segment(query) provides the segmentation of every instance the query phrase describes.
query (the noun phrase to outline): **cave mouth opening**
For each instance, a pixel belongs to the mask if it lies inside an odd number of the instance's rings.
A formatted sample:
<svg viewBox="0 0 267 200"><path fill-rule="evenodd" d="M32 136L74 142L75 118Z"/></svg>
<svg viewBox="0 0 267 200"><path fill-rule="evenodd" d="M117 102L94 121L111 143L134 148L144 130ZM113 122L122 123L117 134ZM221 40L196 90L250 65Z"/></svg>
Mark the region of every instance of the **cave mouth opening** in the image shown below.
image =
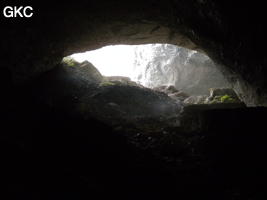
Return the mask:
<svg viewBox="0 0 267 200"><path fill-rule="evenodd" d="M187 109L193 106L198 106L202 109L233 108L244 106L233 89L220 70L220 66L214 62L205 54L174 45L155 43L156 44L134 45L118 45L108 46L95 50L71 55L63 58L62 66L64 70L69 72L68 82L74 80L74 91L76 98L79 102L76 110L83 115L89 116L108 123L109 124L144 124L143 120L154 119L153 123L147 123L154 126L156 120L159 120L159 129L163 126L181 126L176 122L179 115ZM161 125L162 120L168 124ZM82 94L78 94L80 90Z"/></svg>
<svg viewBox="0 0 267 200"><path fill-rule="evenodd" d="M106 46L96 50L73 54L67 57L80 62L88 61L94 65L103 76L124 77L128 77L133 81L146 87L151 88L173 85L178 90L184 91L190 95L209 95L209 88L221 88L230 87L229 83L224 77L219 68L207 55L199 52L174 45L158 43L153 44L135 45L118 45Z"/></svg>

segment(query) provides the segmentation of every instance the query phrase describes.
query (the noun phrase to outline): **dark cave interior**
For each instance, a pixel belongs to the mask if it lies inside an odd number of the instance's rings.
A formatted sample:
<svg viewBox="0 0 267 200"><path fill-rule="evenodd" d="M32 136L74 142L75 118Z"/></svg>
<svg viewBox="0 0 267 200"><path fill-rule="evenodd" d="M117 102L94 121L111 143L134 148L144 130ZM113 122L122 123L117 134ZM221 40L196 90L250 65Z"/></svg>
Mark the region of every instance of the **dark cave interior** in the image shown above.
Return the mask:
<svg viewBox="0 0 267 200"><path fill-rule="evenodd" d="M1 46L2 60L0 64L1 114L0 125L1 129L0 140L3 191L8 194L9 199L105 199L109 198L124 199L205 199L262 200L267 198L267 183L265 117L267 113L267 61L265 53L266 41L265 21L266 15L265 8L261 3L240 1L230 2L223 2L207 0L169 0L127 1L89 0L63 4L43 2L39 5L32 2L35 12L33 18L23 19L13 19L1 18ZM80 68L67 68L61 61L65 56L114 44L149 44L151 43L166 43L184 47L206 53L213 61L221 65L224 76L230 83L236 93L241 94L242 105L228 104L228 107L209 105L188 105L177 117L177 107L166 94L130 85L101 85L100 76L90 63L79 64ZM129 101L122 103L126 112L121 112L116 105L106 101L109 97L121 101L120 96L127 97ZM151 113L143 118L139 118L140 113ZM164 99L165 104L158 104L159 99ZM134 109L128 109L129 105L135 105Z"/></svg>

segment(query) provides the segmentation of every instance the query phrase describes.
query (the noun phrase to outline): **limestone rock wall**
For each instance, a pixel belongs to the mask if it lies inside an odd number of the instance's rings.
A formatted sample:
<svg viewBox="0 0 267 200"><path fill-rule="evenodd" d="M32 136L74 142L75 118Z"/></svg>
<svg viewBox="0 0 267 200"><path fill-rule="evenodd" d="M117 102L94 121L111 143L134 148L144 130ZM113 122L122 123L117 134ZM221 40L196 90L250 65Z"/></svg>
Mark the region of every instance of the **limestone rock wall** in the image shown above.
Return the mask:
<svg viewBox="0 0 267 200"><path fill-rule="evenodd" d="M216 64L207 56L201 53L173 45L167 44L151 44L149 49L141 46L136 46L135 49L136 56L135 63L135 80L140 82L147 87L157 87L163 85L174 85L179 90L181 90L191 95L200 95L209 94L209 88L229 87L229 83L224 77L220 70L220 66Z"/></svg>
<svg viewBox="0 0 267 200"><path fill-rule="evenodd" d="M112 44L140 44L157 42L173 44L193 49L200 49L205 52L214 60L224 65L227 79L241 90L247 104L256 105L266 105L267 85L267 61L265 53L266 41L266 13L264 3L248 2L238 0L233 2L206 0L146 0L131 0L127 1L121 0L105 0L79 1L72 2L41 2L20 1L19 4L30 4L35 10L34 17L27 19L13 18L13 19L1 17L1 39L0 50L4 59L1 64L1 68L5 68L12 77L12 81L20 84L54 67L64 56Z"/></svg>

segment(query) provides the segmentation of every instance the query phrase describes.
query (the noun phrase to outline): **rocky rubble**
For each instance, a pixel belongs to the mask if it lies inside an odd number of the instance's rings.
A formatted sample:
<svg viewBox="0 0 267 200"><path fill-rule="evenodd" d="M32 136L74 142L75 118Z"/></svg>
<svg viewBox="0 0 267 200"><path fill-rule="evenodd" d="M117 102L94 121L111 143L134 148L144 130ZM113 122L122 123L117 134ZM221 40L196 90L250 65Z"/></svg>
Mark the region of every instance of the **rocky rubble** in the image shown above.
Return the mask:
<svg viewBox="0 0 267 200"><path fill-rule="evenodd" d="M185 99L189 97L189 95L182 91L179 91L175 86L171 85L163 85L161 86L160 86L152 88L153 90L165 93L171 98L179 102L183 102Z"/></svg>
<svg viewBox="0 0 267 200"><path fill-rule="evenodd" d="M100 85L102 86L113 85L125 85L141 87L142 88L143 86L142 85L137 83L133 81L128 77L120 76L105 76L102 81Z"/></svg>
<svg viewBox="0 0 267 200"><path fill-rule="evenodd" d="M140 128L141 129L147 126L147 130L154 130L158 127L177 124L177 119L182 109L182 105L164 93L146 88L132 81L127 77L103 77L100 73L91 63L87 62L80 63L68 61L64 62L56 68L41 78L44 82L39 82L40 88L36 91L36 95L40 101L44 102L48 105L66 110L70 113L84 119L88 119L93 118L99 120L115 127L119 126ZM44 84L48 84L52 86L43 88ZM154 122L158 120L158 125Z"/></svg>
<svg viewBox="0 0 267 200"><path fill-rule="evenodd" d="M205 110L221 109L225 109L229 108L229 109L246 107L245 103L241 101L235 91L231 88L210 88L209 90L210 94L208 95L191 95L191 96L187 94L182 91L179 91L175 86L171 85L162 85L164 86L159 86L152 89L166 94L171 98L175 100L178 104L182 106L183 110L183 114L184 113L188 114L188 110L191 110L189 115L194 115L194 111ZM191 119L187 120L191 122ZM197 119L193 119L194 122Z"/></svg>
<svg viewBox="0 0 267 200"><path fill-rule="evenodd" d="M77 63L68 61L60 65L41 78L42 81L38 83L36 91L34 92L38 99L51 107L64 110L73 115L85 120L95 119L110 125L117 131L123 130L134 136L139 132L143 134L152 134L156 132L162 133L169 129L179 130L183 132L190 132L202 129L202 125L199 122L199 117L196 113L203 110L231 108L235 108L244 106L233 90L228 88L222 89L211 89L209 96L205 95L199 96L191 96L182 91L179 91L174 85L163 85L152 89L144 87L126 77L104 77L90 62ZM52 85L50 87L42 87L46 84Z"/></svg>
<svg viewBox="0 0 267 200"><path fill-rule="evenodd" d="M244 104L239 98L234 90L230 88L210 88L210 94L209 96L205 95L199 96L191 96L186 99L185 99L184 103L188 105L197 104L223 104L226 106L229 104L243 105Z"/></svg>

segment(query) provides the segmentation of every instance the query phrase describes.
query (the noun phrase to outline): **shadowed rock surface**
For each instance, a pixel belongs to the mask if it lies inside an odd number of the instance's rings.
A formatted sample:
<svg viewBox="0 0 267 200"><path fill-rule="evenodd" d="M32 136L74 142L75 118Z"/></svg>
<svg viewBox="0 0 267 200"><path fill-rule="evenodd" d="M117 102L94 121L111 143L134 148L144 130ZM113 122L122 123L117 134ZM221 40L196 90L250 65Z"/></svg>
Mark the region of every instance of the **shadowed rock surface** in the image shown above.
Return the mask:
<svg viewBox="0 0 267 200"><path fill-rule="evenodd" d="M34 199L37 195L41 199L71 199L75 198L86 199L91 198L104 199L112 197L119 199L151 198L156 199L170 198L193 199L199 198L212 199L245 199L249 196L256 200L265 197L266 185L260 183L255 185L255 181L264 180L266 169L264 162L264 156L267 150L264 144L265 135L257 131L257 138L252 139L255 127L261 129L264 125L262 116L266 115L266 109L258 108L236 108L226 109L224 105L203 105L187 106L181 113L174 101L164 93L122 82L109 82L103 85L104 81L91 63L82 63L75 66L60 65L38 78L34 84L23 87L11 94L13 101L9 102L11 106L3 108L1 118L1 126L5 132L1 135L2 151L9 152L3 158L5 174L2 179L11 199ZM170 92L176 92L175 87L164 87ZM80 72L93 72L84 75L79 80ZM16 95L25 96L17 102Z"/></svg>
<svg viewBox="0 0 267 200"><path fill-rule="evenodd" d="M64 62L38 79L41 81L36 81L32 91L36 100L55 108L60 108L83 119L94 118L110 125L116 125L139 122L144 119L157 119L162 118L166 121L171 118L179 116L182 108L182 105L176 102L165 93L154 91L137 84L126 77L103 77L97 69L90 62L76 63L72 64Z"/></svg>
<svg viewBox="0 0 267 200"><path fill-rule="evenodd" d="M266 163L265 155L267 151L265 143L266 139L264 132L254 130L264 130L266 109L258 108L209 110L197 108L185 111L183 119L184 128L169 126L162 129L156 128L146 128L141 124L142 129L119 128L115 129L100 121L92 119L82 119L74 114L68 109L48 106L29 97L33 93L22 90L14 92L17 95L28 94L18 102L14 96L13 106L4 108L1 113L1 152L7 152L2 154L3 172L1 180L4 184L3 190L7 191L10 199L64 199L71 199L75 198L86 199L90 198L103 199L109 198L126 199L146 198L161 199L172 199L173 197L183 199L194 199L198 198L227 200L232 198L239 199L251 199L260 200L266 198ZM158 125L157 121L153 120L146 124ZM69 99L66 97L62 103Z"/></svg>
<svg viewBox="0 0 267 200"><path fill-rule="evenodd" d="M112 1L106 0L96 1L77 1L64 4L53 2L52 7L49 2L36 3L32 2L32 6L37 9L33 18L26 20L11 20L5 17L1 21L1 35L2 39L0 48L5 59L1 66L9 71L12 77L12 81L16 83L30 79L56 66L64 56L77 52L98 48L107 45L120 44L168 43L193 49L199 49L208 54L210 58L223 65L223 70L226 77L243 96L245 102L250 105L266 105L266 59L264 48L266 44L265 15L264 4L239 1L232 3L207 0L203 1L165 0L156 1L152 0L144 1L136 0L124 1L120 0Z"/></svg>
<svg viewBox="0 0 267 200"><path fill-rule="evenodd" d="M162 42L179 45L193 49L200 49L205 52L215 61L221 63L226 78L231 82L246 104L254 106L266 105L267 84L266 51L266 7L261 2L198 0L153 0L115 1L107 0L77 1L68 3L32 2L26 1L35 8L34 17L29 19L12 18L14 19L1 18L1 42L0 49L3 57L0 67L1 110L0 119L1 132L0 137L2 195L7 194L3 199L56 199L130 199L174 199L237 200L267 200L266 131L266 108L262 107L248 108L244 107L231 109L215 108L211 105L192 105L183 110L180 123L184 126L165 126L160 119L147 119L148 129L138 122L142 129L119 127L112 127L100 120L89 118L81 118L76 108L77 97L88 92L94 92L100 76L93 78L97 83L88 83L88 75L80 74L76 76L58 66L64 56L110 44L136 44L156 42ZM115 111L119 105L113 102L107 102ZM92 69L86 63L85 71ZM21 0L18 5L24 4Z"/></svg>

